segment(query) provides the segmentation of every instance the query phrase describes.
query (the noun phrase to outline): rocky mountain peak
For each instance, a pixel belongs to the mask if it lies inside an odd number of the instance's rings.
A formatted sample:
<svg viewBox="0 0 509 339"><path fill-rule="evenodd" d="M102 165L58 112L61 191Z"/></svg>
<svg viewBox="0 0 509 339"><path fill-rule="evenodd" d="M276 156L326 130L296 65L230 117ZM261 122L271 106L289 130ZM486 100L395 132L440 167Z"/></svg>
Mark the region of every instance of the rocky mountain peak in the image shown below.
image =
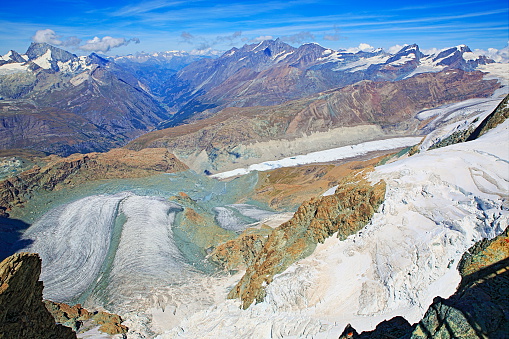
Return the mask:
<svg viewBox="0 0 509 339"><path fill-rule="evenodd" d="M53 61L60 61L65 62L79 59L76 55L64 50L46 43L31 43L26 53L30 60L36 59L46 54L48 50L51 51L51 57Z"/></svg>
<svg viewBox="0 0 509 339"><path fill-rule="evenodd" d="M468 71L472 71L476 69L478 65L483 64L493 63L495 61L484 56L478 56L474 54L468 46L464 45L460 45L454 47L448 48L441 51L435 56L433 57L433 61L438 65L445 66L451 68L459 68Z"/></svg>
<svg viewBox="0 0 509 339"><path fill-rule="evenodd" d="M404 47L400 50L392 57L388 59L386 63L389 64L395 62L400 62L402 63L410 61L418 62L424 55L422 52L421 53L417 44L413 44Z"/></svg>
<svg viewBox="0 0 509 339"><path fill-rule="evenodd" d="M26 61L20 54L13 50L10 50L7 54L3 56L0 60L2 60L6 62L14 62L21 63Z"/></svg>
<svg viewBox="0 0 509 339"><path fill-rule="evenodd" d="M101 66L103 66L109 63L110 61L105 58L102 57L95 53L91 53L87 58L87 64L97 64Z"/></svg>

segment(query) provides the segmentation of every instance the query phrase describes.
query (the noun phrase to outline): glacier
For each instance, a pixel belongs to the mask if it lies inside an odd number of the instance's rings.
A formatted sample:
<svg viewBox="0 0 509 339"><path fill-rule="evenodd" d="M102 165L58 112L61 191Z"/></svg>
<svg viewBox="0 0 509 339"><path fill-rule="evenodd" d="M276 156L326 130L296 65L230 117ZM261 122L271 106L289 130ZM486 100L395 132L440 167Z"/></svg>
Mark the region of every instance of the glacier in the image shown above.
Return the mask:
<svg viewBox="0 0 509 339"><path fill-rule="evenodd" d="M454 293L461 277L455 268L463 253L479 239L495 237L509 224L509 120L505 123L476 140L426 152L376 168L369 178L374 182L383 179L387 182L386 200L366 228L342 241L334 237L328 238L323 244L319 244L312 255L292 265L284 272L278 275L266 289L267 295L263 302L242 311L239 300L225 300L212 307L198 312L182 321L179 326L158 336L159 339L174 338L240 338L273 338L294 337L337 338L349 322L359 331L371 330L380 322L398 315L405 317L411 323L418 321L436 296L447 297Z"/></svg>

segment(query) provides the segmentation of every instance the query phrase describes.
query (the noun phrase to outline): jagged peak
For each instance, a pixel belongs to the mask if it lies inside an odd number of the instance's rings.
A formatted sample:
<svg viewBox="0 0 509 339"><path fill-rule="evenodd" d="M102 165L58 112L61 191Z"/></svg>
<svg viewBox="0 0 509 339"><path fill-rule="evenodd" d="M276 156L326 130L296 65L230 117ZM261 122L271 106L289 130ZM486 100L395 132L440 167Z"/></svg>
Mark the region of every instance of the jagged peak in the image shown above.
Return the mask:
<svg viewBox="0 0 509 339"><path fill-rule="evenodd" d="M66 62L72 60L79 59L76 55L64 50L46 43L37 43L33 42L27 50L26 54L30 60L35 59L45 54L50 49L53 60Z"/></svg>
<svg viewBox="0 0 509 339"><path fill-rule="evenodd" d="M87 64L94 64L105 65L109 63L110 61L107 59L95 53L91 53L87 58Z"/></svg>

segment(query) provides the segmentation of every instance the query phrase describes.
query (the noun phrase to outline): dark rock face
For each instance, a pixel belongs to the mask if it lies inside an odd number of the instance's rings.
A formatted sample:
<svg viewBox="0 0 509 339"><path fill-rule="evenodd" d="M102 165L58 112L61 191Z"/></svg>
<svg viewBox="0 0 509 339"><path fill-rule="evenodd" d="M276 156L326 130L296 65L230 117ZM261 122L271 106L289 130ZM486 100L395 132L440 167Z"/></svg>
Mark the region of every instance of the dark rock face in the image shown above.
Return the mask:
<svg viewBox="0 0 509 339"><path fill-rule="evenodd" d="M54 319L45 307L42 298L43 283L38 280L41 270L41 260L36 254L22 253L18 253L0 262L0 338L5 339L42 339L46 338L50 339L59 338L59 339L76 338L76 334L69 328L61 325L57 325Z"/></svg>
<svg viewBox="0 0 509 339"><path fill-rule="evenodd" d="M272 282L274 275L282 272L297 260L307 257L314 251L318 242L322 242L336 232L339 239L344 239L360 230L367 224L378 207L383 201L385 194L385 182L381 181L373 186L364 178L362 171L343 179L334 194L305 202L301 205L291 220L274 229L267 239L263 247L252 264L248 267L245 274L236 286L229 293L228 298L240 298L244 309L248 308L253 301L262 302L265 296L264 287ZM238 248L242 251L242 245Z"/></svg>
<svg viewBox="0 0 509 339"><path fill-rule="evenodd" d="M32 43L29 47L26 53L30 60L33 60L38 58L49 52L51 55L51 59L50 61L52 70L56 71L60 70L57 63L59 61L63 62L74 61L78 60L78 57L74 54L53 46L46 43Z"/></svg>

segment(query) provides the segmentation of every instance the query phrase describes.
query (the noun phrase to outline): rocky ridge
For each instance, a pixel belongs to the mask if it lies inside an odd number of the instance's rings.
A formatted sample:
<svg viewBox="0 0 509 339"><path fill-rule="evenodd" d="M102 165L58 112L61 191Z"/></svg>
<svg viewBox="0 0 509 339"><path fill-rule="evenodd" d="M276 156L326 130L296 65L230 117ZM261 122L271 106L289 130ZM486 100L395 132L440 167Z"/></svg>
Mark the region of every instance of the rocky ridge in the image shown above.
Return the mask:
<svg viewBox="0 0 509 339"><path fill-rule="evenodd" d="M65 158L54 156L44 159L45 164L41 166L36 165L30 169L7 179L0 181L0 208L4 213L15 206L20 206L39 191L51 191L65 186L69 187L93 180L120 178L137 178L162 173L171 173L186 170L187 166L181 162L172 154L165 149L154 149L137 152L124 149L115 149L105 153L76 154Z"/></svg>
<svg viewBox="0 0 509 339"><path fill-rule="evenodd" d="M241 298L243 308L247 308L254 301L261 302L265 295L264 287L271 283L274 275L282 272L294 262L307 256L312 253L318 243L336 233L338 238L343 239L361 229L368 223L372 215L383 201L385 192L385 183L381 181L372 186L363 176L363 172L359 172L343 179L333 195L307 201L300 206L292 219L272 231L260 252L256 254L253 264L248 267L244 276L229 294L228 298Z"/></svg>
<svg viewBox="0 0 509 339"><path fill-rule="evenodd" d="M57 338L65 339L68 338L76 338L76 334L69 328L62 325L57 325L55 320L45 306L42 300L43 283L38 281L41 270L41 261L37 254L22 253L18 253L10 257L0 263L0 338L4 339Z"/></svg>

